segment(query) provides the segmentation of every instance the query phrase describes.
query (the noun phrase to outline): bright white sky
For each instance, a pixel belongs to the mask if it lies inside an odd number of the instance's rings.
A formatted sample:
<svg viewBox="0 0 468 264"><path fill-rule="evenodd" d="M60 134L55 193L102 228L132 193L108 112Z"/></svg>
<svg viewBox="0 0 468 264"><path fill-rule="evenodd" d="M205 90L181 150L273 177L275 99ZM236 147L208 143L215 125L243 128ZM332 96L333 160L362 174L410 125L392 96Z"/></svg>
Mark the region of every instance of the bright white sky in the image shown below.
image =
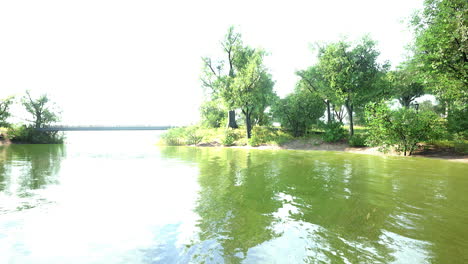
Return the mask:
<svg viewBox="0 0 468 264"><path fill-rule="evenodd" d="M212 56L219 53L221 40L230 25L235 25L242 34L244 43L256 47L261 47L271 53L266 62L276 82L275 89L280 96L291 92L297 79L294 72L309 66L315 62L315 55L310 48L312 43L336 41L345 36L354 41L368 32L378 43L382 61L390 60L393 66L402 61L405 47L411 39L411 34L402 21L422 6L422 0L356 0L260 1L246 0L226 1L214 0L182 1L58 0L7 1L0 0L0 99L9 95L22 95L28 88L34 94L47 93L63 110L63 124L152 124L167 125L196 123L203 92L199 80L202 56Z"/></svg>

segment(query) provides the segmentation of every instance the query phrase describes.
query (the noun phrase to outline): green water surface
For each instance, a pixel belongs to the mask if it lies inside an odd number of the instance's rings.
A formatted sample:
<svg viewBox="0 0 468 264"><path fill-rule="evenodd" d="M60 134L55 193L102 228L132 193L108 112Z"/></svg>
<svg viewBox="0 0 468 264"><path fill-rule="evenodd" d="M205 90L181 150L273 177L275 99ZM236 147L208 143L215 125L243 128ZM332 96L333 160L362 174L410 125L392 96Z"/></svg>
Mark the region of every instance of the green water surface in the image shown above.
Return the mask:
<svg viewBox="0 0 468 264"><path fill-rule="evenodd" d="M64 145L17 145L0 148L0 263L464 263L468 262L468 164L420 158L383 157L335 152L321 152L180 147L158 147L148 144L83 143L77 141Z"/></svg>

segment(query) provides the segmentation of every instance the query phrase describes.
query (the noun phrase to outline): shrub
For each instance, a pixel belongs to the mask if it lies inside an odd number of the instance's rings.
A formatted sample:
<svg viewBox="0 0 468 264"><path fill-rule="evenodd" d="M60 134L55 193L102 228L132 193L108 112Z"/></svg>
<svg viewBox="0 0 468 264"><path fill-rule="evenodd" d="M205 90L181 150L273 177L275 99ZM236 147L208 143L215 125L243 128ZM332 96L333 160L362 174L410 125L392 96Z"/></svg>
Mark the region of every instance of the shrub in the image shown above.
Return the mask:
<svg viewBox="0 0 468 264"><path fill-rule="evenodd" d="M462 136L465 140L466 139L468 138L468 107L465 107L461 109L453 109L449 114L447 118L447 130L452 134L458 134L458 137Z"/></svg>
<svg viewBox="0 0 468 264"><path fill-rule="evenodd" d="M234 129L228 128L224 130L223 138L222 136L221 140L221 144L225 146L229 146L233 145L236 140L238 139L238 135L236 133Z"/></svg>
<svg viewBox="0 0 468 264"><path fill-rule="evenodd" d="M272 107L273 116L281 123L281 126L289 131L296 137L303 136L306 132L323 114L325 107L322 100L318 96L307 91L296 90L295 92L287 96L283 99L278 100Z"/></svg>
<svg viewBox="0 0 468 264"><path fill-rule="evenodd" d="M21 125L23 126L14 126L9 128L7 133L8 137L11 141L16 142L36 144L59 144L63 143L64 139L64 134L57 131L38 131L34 128L29 126Z"/></svg>
<svg viewBox="0 0 468 264"><path fill-rule="evenodd" d="M184 137L185 129L184 127L181 127L177 128L172 128L170 129L165 133L161 135L161 141L165 144L171 146L179 146L184 144L185 142Z"/></svg>
<svg viewBox="0 0 468 264"><path fill-rule="evenodd" d="M467 132L463 132L465 133L458 133L454 135L454 150L459 153L463 154L467 154L468 152L468 142L466 139L465 141Z"/></svg>
<svg viewBox="0 0 468 264"><path fill-rule="evenodd" d="M349 146L354 147L363 147L367 146L366 141L367 136L364 134L354 134L354 135L350 137L348 142Z"/></svg>
<svg viewBox="0 0 468 264"><path fill-rule="evenodd" d="M368 144L373 145L380 146L381 150L386 151L391 147L395 146L397 152L403 152L404 155L411 155L416 148L418 142L439 138L442 131L442 126L437 115L433 112L429 111L423 111L417 112L416 110L404 108L396 110L391 110L383 103L378 104L372 103L366 107L366 116L369 127L368 131L369 133Z"/></svg>
<svg viewBox="0 0 468 264"><path fill-rule="evenodd" d="M346 138L346 131L343 127L343 125L341 122L331 121L333 122L321 124L323 129L324 129L324 134L322 135L322 139L326 142L336 142Z"/></svg>
<svg viewBox="0 0 468 264"><path fill-rule="evenodd" d="M185 144L190 145L194 145L198 144L203 140L203 136L201 132L199 127L195 126L191 126L186 128L183 134L183 138L185 139Z"/></svg>

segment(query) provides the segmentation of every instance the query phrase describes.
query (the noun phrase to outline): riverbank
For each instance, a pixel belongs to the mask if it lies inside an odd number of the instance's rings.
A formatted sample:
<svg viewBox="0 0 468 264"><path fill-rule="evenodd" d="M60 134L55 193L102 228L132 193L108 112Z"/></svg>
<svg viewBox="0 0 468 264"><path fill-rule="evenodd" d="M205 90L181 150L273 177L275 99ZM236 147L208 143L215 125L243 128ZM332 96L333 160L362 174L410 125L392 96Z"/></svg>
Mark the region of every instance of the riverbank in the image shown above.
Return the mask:
<svg viewBox="0 0 468 264"><path fill-rule="evenodd" d="M293 139L281 145L267 145L267 144L256 146L251 146L247 145L241 146L224 146L217 142L204 143L189 145L196 147L217 147L240 148L244 149L277 150L285 149L286 150L324 151L336 151L381 156L403 156L395 152L383 153L378 150L378 147L351 147L346 143L324 143L326 142L317 143L316 141L304 139ZM410 157L421 157L446 160L456 162L468 163L468 155L463 155L455 153L453 151L441 149L434 149L428 150L420 149L416 153Z"/></svg>

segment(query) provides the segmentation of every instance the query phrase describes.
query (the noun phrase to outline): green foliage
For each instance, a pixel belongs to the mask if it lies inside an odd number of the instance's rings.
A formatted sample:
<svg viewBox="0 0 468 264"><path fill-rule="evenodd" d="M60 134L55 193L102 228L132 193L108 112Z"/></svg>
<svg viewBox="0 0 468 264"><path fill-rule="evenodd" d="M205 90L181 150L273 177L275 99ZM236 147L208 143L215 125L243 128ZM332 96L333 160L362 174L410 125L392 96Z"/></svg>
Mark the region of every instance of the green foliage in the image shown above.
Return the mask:
<svg viewBox="0 0 468 264"><path fill-rule="evenodd" d="M273 90L273 82L270 75L267 71L263 64L264 51L243 45L240 34L235 32L233 27L230 27L222 45L227 56L227 60L214 61L210 58L203 58L204 65L203 69L202 78L203 85L210 88L212 99L221 99L226 106L230 109L241 109L242 113L245 117L247 136L250 137L251 133L251 128L254 123L266 123L265 109L271 104L275 97ZM233 128L238 126L229 119L229 126Z"/></svg>
<svg viewBox="0 0 468 264"><path fill-rule="evenodd" d="M303 136L307 130L312 124L317 123L318 119L324 114L325 106L317 94L313 94L307 91L300 90L296 89L296 91L282 99L277 100L275 104L272 107L273 114L276 120L278 120L281 124L282 128L292 132L295 137Z"/></svg>
<svg viewBox="0 0 468 264"><path fill-rule="evenodd" d="M9 123L7 121L11 114L9 110L10 107L13 102L13 97L8 97L8 98L1 100L0 101L0 127L8 127L9 125Z"/></svg>
<svg viewBox="0 0 468 264"><path fill-rule="evenodd" d="M451 140L446 139L440 140L431 140L429 143L437 149L450 149L456 152L457 153L465 155L468 154L468 141L463 135L459 134L455 134Z"/></svg>
<svg viewBox="0 0 468 264"><path fill-rule="evenodd" d="M203 136L199 130L200 128L196 126L191 126L187 127L181 127L169 129L168 131L161 136L161 141L166 145L172 146L189 145L194 145L198 144L203 140Z"/></svg>
<svg viewBox="0 0 468 264"><path fill-rule="evenodd" d="M339 102L343 102L347 110L350 123L350 135L354 134L353 125L353 112L355 106L363 105L368 102L377 100L386 96L385 86L382 80L388 65L380 65L377 61L379 53L376 49L376 43L367 37L364 37L358 44L353 47L349 43L342 41L328 45L319 49L319 59L318 68L327 82L335 97Z"/></svg>
<svg viewBox="0 0 468 264"><path fill-rule="evenodd" d="M195 126L190 126L185 128L185 143L188 145L195 145L200 143L203 139L203 137L199 131L199 127Z"/></svg>
<svg viewBox="0 0 468 264"><path fill-rule="evenodd" d="M250 54L250 56L246 58L247 62L244 68L240 70L233 80L232 89L224 96L230 98L230 103L233 108L240 108L242 113L245 117L247 137L250 138L252 125L255 117L263 114L267 106L271 105L275 97L275 93L273 91L274 82L272 81L271 76L267 71L263 64L263 58L265 54L263 51L259 50Z"/></svg>
<svg viewBox="0 0 468 264"><path fill-rule="evenodd" d="M324 134L322 135L322 139L326 142L337 142L346 138L346 131L343 127L343 124L339 122L333 121L329 123L323 123L322 126L323 131L324 129Z"/></svg>
<svg viewBox="0 0 468 264"><path fill-rule="evenodd" d="M41 95L39 98L35 99L32 98L29 91L27 91L25 96L23 97L22 102L27 112L31 114L33 118L31 121L34 125L35 128L42 128L60 120L58 111L54 109L54 105L50 101L47 95Z"/></svg>
<svg viewBox="0 0 468 264"><path fill-rule="evenodd" d="M238 138L238 134L233 129L229 128L228 128L224 130L223 138L222 136L221 140L221 144L225 146L232 146Z"/></svg>
<svg viewBox="0 0 468 264"><path fill-rule="evenodd" d="M464 154L468 154L468 142L466 132L467 134L466 130L464 133L458 133L454 135L454 150L459 153Z"/></svg>
<svg viewBox="0 0 468 264"><path fill-rule="evenodd" d="M453 134L458 133L458 134L466 139L468 138L468 107L464 106L463 108L454 109L450 112L448 117L447 118L447 126L448 132L452 133Z"/></svg>
<svg viewBox="0 0 468 264"><path fill-rule="evenodd" d="M222 102L219 101L221 100L212 100L210 101L206 101L202 104L200 108L201 118L201 122L202 126L209 128L218 128L222 126L223 125L226 118L226 114L227 110L225 110L222 106Z"/></svg>
<svg viewBox="0 0 468 264"><path fill-rule="evenodd" d="M170 129L165 133L161 135L161 140L165 145L174 146L179 146L185 144L185 139L184 141L185 133L185 128L183 127L179 127L177 128L172 128Z"/></svg>
<svg viewBox="0 0 468 264"><path fill-rule="evenodd" d="M13 126L9 128L7 134L9 138L12 142L26 143L35 144L59 144L63 143L64 139L64 134L56 131L37 131L34 127L22 125L23 126Z"/></svg>
<svg viewBox="0 0 468 264"><path fill-rule="evenodd" d="M398 68L398 70L390 72L387 74L392 90L393 97L397 99L403 107L409 108L411 103L418 97L424 95L424 88L421 82L417 78L416 70L412 66L412 65L408 63Z"/></svg>
<svg viewBox="0 0 468 264"><path fill-rule="evenodd" d="M440 99L447 100L461 105L466 104L468 97L468 69L467 65L468 57L468 29L467 25L468 11L468 2L465 0L425 0L424 9L414 15L412 22L416 37L414 51L415 52L414 59L419 67L420 72L425 82L430 86Z"/></svg>
<svg viewBox="0 0 468 264"><path fill-rule="evenodd" d="M413 109L408 109L404 108L396 110L390 110L389 107L382 103L379 104L374 103L367 105L366 112L369 133L368 144L375 146L380 146L382 151L388 151L391 147L395 146L395 150L405 155L411 155L416 148L419 142L425 141L438 138L442 133L442 126L438 117L435 113L428 111L422 111L418 112Z"/></svg>
<svg viewBox="0 0 468 264"><path fill-rule="evenodd" d="M263 144L276 145L281 145L285 143L293 138L292 136L278 129L277 129L270 127L255 126L252 130L252 135L250 139L248 141L249 145L254 146L258 146Z"/></svg>
<svg viewBox="0 0 468 264"><path fill-rule="evenodd" d="M367 142L366 144L367 139L367 135L365 134L354 134L354 135L350 137L348 142L349 146L354 147L363 147L367 146Z"/></svg>
<svg viewBox="0 0 468 264"><path fill-rule="evenodd" d="M202 76L201 79L204 87L210 89L211 100L220 100L232 111L228 111L229 115L228 124L230 128L237 128L233 111L234 109L231 93L233 88L234 79L245 66L248 60L247 58L253 53L253 49L243 46L241 34L235 31L234 27L231 26L226 34L224 39L221 43L225 57L225 59L214 60L208 57L202 58L203 62Z"/></svg>
<svg viewBox="0 0 468 264"><path fill-rule="evenodd" d="M419 104L419 110L424 111L431 111L439 115L441 115L445 113L445 109L443 104L438 104L434 105L430 100L426 100L420 103Z"/></svg>

